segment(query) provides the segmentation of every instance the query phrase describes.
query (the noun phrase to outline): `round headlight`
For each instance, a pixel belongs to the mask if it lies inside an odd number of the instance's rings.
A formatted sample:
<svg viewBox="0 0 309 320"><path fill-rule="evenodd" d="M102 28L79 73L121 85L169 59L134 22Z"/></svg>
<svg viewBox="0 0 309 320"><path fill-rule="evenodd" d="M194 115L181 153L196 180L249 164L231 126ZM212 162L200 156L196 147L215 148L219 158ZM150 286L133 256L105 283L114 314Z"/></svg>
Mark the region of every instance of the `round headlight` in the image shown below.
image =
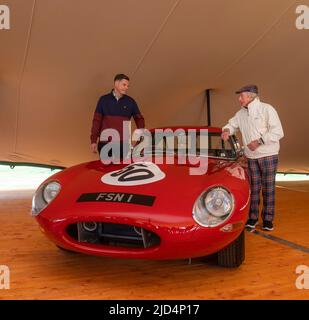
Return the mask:
<svg viewBox="0 0 309 320"><path fill-rule="evenodd" d="M48 183L41 186L36 192L33 198L32 203L32 215L36 216L37 215L44 209L45 209L50 202L56 197L59 192L61 188L61 186L58 182L52 181L53 182L48 182Z"/></svg>
<svg viewBox="0 0 309 320"><path fill-rule="evenodd" d="M215 227L223 223L229 216L233 210L234 206L234 200L233 196L229 191L222 187L214 187L204 192L199 196L194 205L193 210L193 217L196 222L201 225L207 227Z"/></svg>
<svg viewBox="0 0 309 320"><path fill-rule="evenodd" d="M49 203L54 199L59 192L60 190L60 184L57 182L49 182L44 188L43 193L43 197L46 202Z"/></svg>
<svg viewBox="0 0 309 320"><path fill-rule="evenodd" d="M208 212L212 215L216 217L223 217L228 214L229 214L232 208L232 203L233 203L231 194L226 190L221 188L215 188L210 190L207 194L205 198L205 205Z"/></svg>

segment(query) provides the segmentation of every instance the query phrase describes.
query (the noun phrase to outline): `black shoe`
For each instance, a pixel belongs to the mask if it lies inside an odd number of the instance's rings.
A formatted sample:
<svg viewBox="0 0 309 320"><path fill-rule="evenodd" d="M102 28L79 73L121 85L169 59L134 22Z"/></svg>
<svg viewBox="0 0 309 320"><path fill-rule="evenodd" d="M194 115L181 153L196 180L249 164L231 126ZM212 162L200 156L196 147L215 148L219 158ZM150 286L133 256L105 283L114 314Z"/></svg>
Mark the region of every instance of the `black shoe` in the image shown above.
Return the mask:
<svg viewBox="0 0 309 320"><path fill-rule="evenodd" d="M274 230L273 223L270 221L264 221L263 224L262 229L266 231L272 231Z"/></svg>
<svg viewBox="0 0 309 320"><path fill-rule="evenodd" d="M246 227L251 229L255 229L255 228L258 224L258 220L252 219L248 219L246 225L245 225Z"/></svg>

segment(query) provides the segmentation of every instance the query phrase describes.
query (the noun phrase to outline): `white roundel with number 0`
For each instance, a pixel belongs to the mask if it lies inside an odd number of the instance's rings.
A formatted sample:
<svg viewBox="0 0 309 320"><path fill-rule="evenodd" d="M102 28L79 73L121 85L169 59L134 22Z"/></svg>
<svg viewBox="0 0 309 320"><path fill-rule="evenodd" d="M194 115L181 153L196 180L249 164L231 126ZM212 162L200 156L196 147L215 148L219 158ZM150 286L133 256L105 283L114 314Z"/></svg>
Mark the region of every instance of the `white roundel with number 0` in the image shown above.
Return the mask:
<svg viewBox="0 0 309 320"><path fill-rule="evenodd" d="M161 180L165 178L165 173L161 171L159 167L155 164L151 162L136 162L125 167L120 170L114 171L104 175L101 179L102 182L109 185L128 186L134 186L152 183Z"/></svg>

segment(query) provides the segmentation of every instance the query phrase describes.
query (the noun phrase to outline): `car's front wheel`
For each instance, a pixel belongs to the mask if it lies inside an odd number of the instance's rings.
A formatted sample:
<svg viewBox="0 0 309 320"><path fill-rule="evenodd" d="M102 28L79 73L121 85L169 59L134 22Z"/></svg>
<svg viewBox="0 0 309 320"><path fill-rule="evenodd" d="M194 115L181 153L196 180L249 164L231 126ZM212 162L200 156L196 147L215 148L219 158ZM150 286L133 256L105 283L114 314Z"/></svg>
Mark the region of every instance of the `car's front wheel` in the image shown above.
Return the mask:
<svg viewBox="0 0 309 320"><path fill-rule="evenodd" d="M245 258L245 234L244 229L237 239L228 246L225 248L218 252L218 265L225 267L232 268L238 267L241 265Z"/></svg>

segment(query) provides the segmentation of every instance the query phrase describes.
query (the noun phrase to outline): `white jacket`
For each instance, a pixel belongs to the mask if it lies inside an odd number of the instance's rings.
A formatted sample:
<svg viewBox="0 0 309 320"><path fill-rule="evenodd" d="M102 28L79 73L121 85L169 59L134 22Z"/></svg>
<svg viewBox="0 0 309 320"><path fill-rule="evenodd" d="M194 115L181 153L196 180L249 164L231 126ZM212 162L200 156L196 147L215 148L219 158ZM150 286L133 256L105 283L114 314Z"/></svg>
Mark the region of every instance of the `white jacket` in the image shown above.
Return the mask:
<svg viewBox="0 0 309 320"><path fill-rule="evenodd" d="M229 120L227 125L222 128L222 130L226 129L230 129L230 134L234 134L239 129L241 132L243 141L245 154L247 158L255 159L278 154L280 147L279 141L284 135L281 123L278 115L275 109L270 105L262 102L256 97L252 102L248 104L247 108L242 107L235 115L234 117ZM260 139L261 137L265 144L260 145L255 151L251 151L247 146L251 141Z"/></svg>

